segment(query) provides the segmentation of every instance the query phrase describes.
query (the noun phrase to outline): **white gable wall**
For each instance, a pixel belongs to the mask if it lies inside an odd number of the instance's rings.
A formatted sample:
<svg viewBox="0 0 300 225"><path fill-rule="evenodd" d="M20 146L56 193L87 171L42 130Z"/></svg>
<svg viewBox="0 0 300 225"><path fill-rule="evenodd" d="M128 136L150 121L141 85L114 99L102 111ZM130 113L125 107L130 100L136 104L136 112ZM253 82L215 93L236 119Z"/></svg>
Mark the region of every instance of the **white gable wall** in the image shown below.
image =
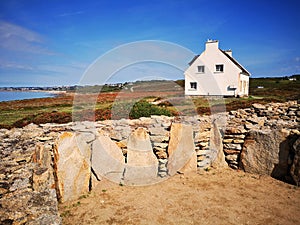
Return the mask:
<svg viewBox="0 0 300 225"><path fill-rule="evenodd" d="M217 40L212 42L207 42L205 51L201 54L185 72L185 91L186 95L211 95L234 96L239 94L242 95L248 95L248 88L241 89L240 85L249 84L249 76L240 74L243 71L231 61L224 53L219 50ZM221 72L216 71L216 64L222 64L224 70ZM204 66L204 73L198 72L198 66ZM190 82L197 82L197 88L191 88Z"/></svg>
<svg viewBox="0 0 300 225"><path fill-rule="evenodd" d="M248 96L249 94L249 76L244 74L240 74L239 79L238 91L238 95L243 96Z"/></svg>

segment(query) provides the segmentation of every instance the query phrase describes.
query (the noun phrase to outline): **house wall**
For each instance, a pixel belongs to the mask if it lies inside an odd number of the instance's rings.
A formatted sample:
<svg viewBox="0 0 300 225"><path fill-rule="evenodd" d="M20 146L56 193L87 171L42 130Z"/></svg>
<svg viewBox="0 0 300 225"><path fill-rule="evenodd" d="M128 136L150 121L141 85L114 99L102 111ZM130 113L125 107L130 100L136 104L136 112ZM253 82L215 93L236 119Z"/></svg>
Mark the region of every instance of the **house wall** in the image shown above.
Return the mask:
<svg viewBox="0 0 300 225"><path fill-rule="evenodd" d="M212 95L233 96L238 95L240 91L239 87L240 81L245 82L249 81L249 77L246 75L240 75L241 69L237 67L234 63L219 50L217 41L206 42L206 49L193 63L185 72L185 95ZM224 72L217 72L215 68L216 64L224 64ZM205 69L204 73L199 73L197 66L205 65ZM189 86L191 82L197 82L197 89L193 89ZM247 95L249 90L243 91L243 95Z"/></svg>
<svg viewBox="0 0 300 225"><path fill-rule="evenodd" d="M244 74L240 74L239 77L239 83L237 91L239 96L248 96L249 94L249 76Z"/></svg>

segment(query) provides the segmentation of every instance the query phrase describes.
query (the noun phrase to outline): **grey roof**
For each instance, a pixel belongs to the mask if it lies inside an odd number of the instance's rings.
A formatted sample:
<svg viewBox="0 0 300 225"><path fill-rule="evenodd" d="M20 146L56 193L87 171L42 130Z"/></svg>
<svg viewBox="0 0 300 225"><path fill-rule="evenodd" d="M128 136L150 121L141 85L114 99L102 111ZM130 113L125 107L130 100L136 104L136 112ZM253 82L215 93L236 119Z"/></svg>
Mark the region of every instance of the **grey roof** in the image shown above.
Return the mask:
<svg viewBox="0 0 300 225"><path fill-rule="evenodd" d="M194 56L194 57L188 64L191 66L193 63L200 55L198 55Z"/></svg>
<svg viewBox="0 0 300 225"><path fill-rule="evenodd" d="M229 55L224 51L220 49L219 50L226 56L237 66L243 71L241 72L250 76L250 73L238 62L232 57Z"/></svg>

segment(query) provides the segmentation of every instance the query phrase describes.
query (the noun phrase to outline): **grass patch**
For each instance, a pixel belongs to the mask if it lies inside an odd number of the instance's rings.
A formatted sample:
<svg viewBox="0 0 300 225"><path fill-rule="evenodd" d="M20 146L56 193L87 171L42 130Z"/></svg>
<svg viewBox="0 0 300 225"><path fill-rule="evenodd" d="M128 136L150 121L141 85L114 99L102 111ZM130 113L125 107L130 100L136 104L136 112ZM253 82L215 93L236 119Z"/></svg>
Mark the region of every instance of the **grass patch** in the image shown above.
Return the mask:
<svg viewBox="0 0 300 225"><path fill-rule="evenodd" d="M300 99L300 81L299 79L295 81L286 79L287 78L256 78L254 79L250 79L250 95L264 97L262 98L283 101Z"/></svg>

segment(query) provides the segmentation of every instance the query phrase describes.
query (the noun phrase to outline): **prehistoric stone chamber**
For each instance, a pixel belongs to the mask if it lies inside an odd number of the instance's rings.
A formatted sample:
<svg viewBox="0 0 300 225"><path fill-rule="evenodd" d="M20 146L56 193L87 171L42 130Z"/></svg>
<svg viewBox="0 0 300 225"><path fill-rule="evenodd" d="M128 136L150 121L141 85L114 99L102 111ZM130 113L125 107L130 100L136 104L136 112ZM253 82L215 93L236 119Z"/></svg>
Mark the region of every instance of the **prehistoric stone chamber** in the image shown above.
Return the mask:
<svg viewBox="0 0 300 225"><path fill-rule="evenodd" d="M293 101L285 103L272 103L265 105L255 104L250 108L233 111L221 115L177 118L161 116L154 116L132 120L116 120L93 122L81 122L65 124L59 124L29 125L23 128L5 129L0 129L0 224L62 224L58 211L58 201L64 202L77 199L88 192L104 178L125 185L146 185L162 181L175 174L191 172L210 167L230 167L234 169L241 169L247 172L267 175L300 186L300 105Z"/></svg>

